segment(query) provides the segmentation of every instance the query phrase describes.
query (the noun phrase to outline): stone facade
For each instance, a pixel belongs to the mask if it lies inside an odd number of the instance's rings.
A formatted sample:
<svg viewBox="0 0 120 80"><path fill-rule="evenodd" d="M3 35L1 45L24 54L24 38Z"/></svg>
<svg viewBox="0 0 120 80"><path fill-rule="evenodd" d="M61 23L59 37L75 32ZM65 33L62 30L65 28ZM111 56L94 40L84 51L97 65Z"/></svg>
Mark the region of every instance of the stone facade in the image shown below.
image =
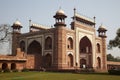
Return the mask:
<svg viewBox="0 0 120 80"><path fill-rule="evenodd" d="M20 69L25 68L38 70L42 68L44 68L48 70L72 70L84 68L92 68L96 70L101 70L105 71L107 70L106 55L106 36L105 34L107 30L101 25L98 30L99 34L99 36L96 36L95 24L95 20L82 16L76 13L76 10L74 10L74 13L73 20L71 23L71 28L66 27L65 20L67 17L64 12L64 11L60 9L56 12L55 16L53 16L55 19L55 24L53 28L48 28L44 26L40 25L32 24L31 22L30 28L30 32L21 34L20 31L22 27L20 23L18 22L13 24L12 29L13 27L13 40L12 47L13 55L15 55L19 53L21 54L24 53L24 55L23 57L19 58L21 59L24 57L25 60L23 61L14 61L14 64L15 62L18 70L20 66ZM16 52L17 48L21 48L21 52Z"/></svg>
<svg viewBox="0 0 120 80"><path fill-rule="evenodd" d="M16 54L16 56L10 55L0 55L0 67L2 70L9 69L14 70L15 69L20 70L24 69L26 65L25 64L27 59L26 58L23 52L21 52L20 48L18 48Z"/></svg>

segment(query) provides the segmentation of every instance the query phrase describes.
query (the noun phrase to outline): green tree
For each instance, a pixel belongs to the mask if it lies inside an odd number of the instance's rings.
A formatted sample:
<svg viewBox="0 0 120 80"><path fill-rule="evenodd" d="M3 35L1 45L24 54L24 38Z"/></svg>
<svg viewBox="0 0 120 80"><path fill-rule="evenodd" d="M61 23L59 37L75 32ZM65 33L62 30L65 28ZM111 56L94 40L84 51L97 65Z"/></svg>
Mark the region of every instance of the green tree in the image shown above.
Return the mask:
<svg viewBox="0 0 120 80"><path fill-rule="evenodd" d="M111 47L118 47L120 50L120 28L119 28L116 33L116 37L114 39L109 41L109 43L108 48L111 49L113 48Z"/></svg>
<svg viewBox="0 0 120 80"><path fill-rule="evenodd" d="M119 56L115 57L111 54L107 54L107 61L111 61L120 62L120 57Z"/></svg>
<svg viewBox="0 0 120 80"><path fill-rule="evenodd" d="M107 61L114 61L114 56L110 54L107 54Z"/></svg>

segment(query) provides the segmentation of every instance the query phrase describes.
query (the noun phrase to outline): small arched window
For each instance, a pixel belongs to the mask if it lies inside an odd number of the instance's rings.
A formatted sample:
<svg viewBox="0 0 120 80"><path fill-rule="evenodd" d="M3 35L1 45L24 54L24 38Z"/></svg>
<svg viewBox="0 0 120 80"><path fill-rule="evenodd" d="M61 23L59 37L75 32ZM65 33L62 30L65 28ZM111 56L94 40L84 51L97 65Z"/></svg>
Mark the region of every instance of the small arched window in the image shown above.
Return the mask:
<svg viewBox="0 0 120 80"><path fill-rule="evenodd" d="M11 65L11 70L15 70L16 69L16 65L17 64L13 63Z"/></svg>
<svg viewBox="0 0 120 80"><path fill-rule="evenodd" d="M97 43L97 53L100 53L100 45L101 44Z"/></svg>
<svg viewBox="0 0 120 80"><path fill-rule="evenodd" d="M67 48L69 49L73 49L73 39L69 37L67 41Z"/></svg>
<svg viewBox="0 0 120 80"><path fill-rule="evenodd" d="M2 70L8 69L8 64L7 63L3 63L2 66Z"/></svg>
<svg viewBox="0 0 120 80"><path fill-rule="evenodd" d="M47 37L45 40L45 49L47 50L52 49L52 38L51 37Z"/></svg>

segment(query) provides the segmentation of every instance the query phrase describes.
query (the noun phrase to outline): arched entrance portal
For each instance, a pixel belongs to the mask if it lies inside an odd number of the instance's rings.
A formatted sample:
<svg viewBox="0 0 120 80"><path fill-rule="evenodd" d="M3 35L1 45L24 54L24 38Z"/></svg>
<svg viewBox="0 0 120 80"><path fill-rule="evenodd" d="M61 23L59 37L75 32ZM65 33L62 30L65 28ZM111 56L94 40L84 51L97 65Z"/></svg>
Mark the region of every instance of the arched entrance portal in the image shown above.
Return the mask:
<svg viewBox="0 0 120 80"><path fill-rule="evenodd" d="M101 67L101 60L99 56L97 59L97 68L100 69Z"/></svg>
<svg viewBox="0 0 120 80"><path fill-rule="evenodd" d="M3 63L2 66L2 70L8 69L8 64L7 63Z"/></svg>
<svg viewBox="0 0 120 80"><path fill-rule="evenodd" d="M11 70L15 70L16 69L16 65L17 64L13 63L11 65Z"/></svg>
<svg viewBox="0 0 120 80"><path fill-rule="evenodd" d="M87 38L89 37L84 36L86 37L83 37L80 41L79 45L79 49L80 57L79 55L80 59L80 67L82 67L84 62L85 66L85 67L90 68L92 67L92 46L91 41ZM85 60L83 60L84 57Z"/></svg>
<svg viewBox="0 0 120 80"><path fill-rule="evenodd" d="M67 58L68 62L68 67L73 67L73 56L74 55L70 54L68 56L68 60Z"/></svg>
<svg viewBox="0 0 120 80"><path fill-rule="evenodd" d="M33 61L29 60L28 59L29 63L32 63L30 64L34 66L33 67L31 66L33 68L37 70L39 70L42 65L42 47L40 43L37 41L35 40L31 42L27 49L27 53L28 55L32 55L32 57L34 57Z"/></svg>

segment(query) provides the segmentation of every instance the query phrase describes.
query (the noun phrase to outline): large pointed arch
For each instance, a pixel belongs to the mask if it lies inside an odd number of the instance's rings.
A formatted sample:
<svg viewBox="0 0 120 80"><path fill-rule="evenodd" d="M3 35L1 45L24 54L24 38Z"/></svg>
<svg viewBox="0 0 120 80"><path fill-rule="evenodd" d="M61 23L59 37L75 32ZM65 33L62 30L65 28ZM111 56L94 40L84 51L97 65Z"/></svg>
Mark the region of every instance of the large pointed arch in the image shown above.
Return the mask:
<svg viewBox="0 0 120 80"><path fill-rule="evenodd" d="M83 37L80 41L79 46L79 52L82 53L92 53L92 46L91 42L87 36Z"/></svg>
<svg viewBox="0 0 120 80"><path fill-rule="evenodd" d="M88 37L86 36L85 36L80 40L79 47L79 52L80 54L78 55L82 55L86 56L85 59L86 59L86 63L85 66L89 68L93 67L92 66L92 61L93 63L92 58L92 44ZM82 64L80 60L80 67L83 66L83 62ZM85 58L81 56L80 58Z"/></svg>
<svg viewBox="0 0 120 80"><path fill-rule="evenodd" d="M39 42L35 40L33 42L32 41L28 47L27 52L29 54L41 54L42 52L42 48Z"/></svg>

